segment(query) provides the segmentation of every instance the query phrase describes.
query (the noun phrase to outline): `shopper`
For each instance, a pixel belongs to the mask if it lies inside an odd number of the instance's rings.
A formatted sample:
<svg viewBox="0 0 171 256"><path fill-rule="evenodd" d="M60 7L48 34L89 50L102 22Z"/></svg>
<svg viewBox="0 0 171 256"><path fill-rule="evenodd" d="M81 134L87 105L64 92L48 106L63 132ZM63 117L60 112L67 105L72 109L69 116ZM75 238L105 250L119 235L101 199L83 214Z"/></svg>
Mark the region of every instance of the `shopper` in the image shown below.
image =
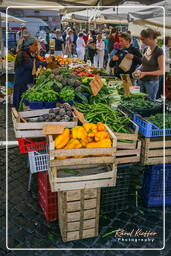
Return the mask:
<svg viewBox="0 0 171 256"><path fill-rule="evenodd" d="M171 58L170 57L171 40L171 37L166 36L165 39L165 46L164 44L162 48L165 53L165 81L166 86L167 88L167 83L166 81L168 80L167 78L168 74L170 71ZM164 75L160 75L162 76L159 76L159 88L157 94L156 99L160 99L164 92L163 91Z"/></svg>
<svg viewBox="0 0 171 256"><path fill-rule="evenodd" d="M96 51L96 34L94 30L92 30L89 35L87 44L88 50L88 57L90 60L93 65L94 59L94 58Z"/></svg>
<svg viewBox="0 0 171 256"><path fill-rule="evenodd" d="M16 52L18 53L21 49L24 42L24 41L30 37L30 35L29 31L25 28L22 32L22 35L18 41L17 44Z"/></svg>
<svg viewBox="0 0 171 256"><path fill-rule="evenodd" d="M61 32L58 28L56 31L55 47L55 56L64 56L64 41L62 37Z"/></svg>
<svg viewBox="0 0 171 256"><path fill-rule="evenodd" d="M100 34L98 34L96 40L96 53L94 57L94 66L97 68L103 68L104 58L104 53L105 45L103 40L102 39L102 35Z"/></svg>
<svg viewBox="0 0 171 256"><path fill-rule="evenodd" d="M163 55L163 50L157 44L157 37L160 36L160 32L154 30L150 28L147 29L141 31L141 39L144 44L148 46L146 49L142 59L142 64L139 69L141 72L139 76L140 81L139 79L138 85L139 83L141 92L147 93L149 97L151 100L155 100L159 87L159 76L163 75L164 69L163 64L164 66Z"/></svg>
<svg viewBox="0 0 171 256"><path fill-rule="evenodd" d="M85 52L85 42L83 38L83 33L79 33L78 38L76 42L76 50L78 57L79 58L83 60L84 60Z"/></svg>
<svg viewBox="0 0 171 256"><path fill-rule="evenodd" d="M109 33L107 32L103 32L103 34L102 35L105 46L104 51L105 51L104 56L104 67L106 67L108 62L108 47L109 37Z"/></svg>
<svg viewBox="0 0 171 256"><path fill-rule="evenodd" d="M142 56L140 52L135 48L131 45L131 38L129 34L127 33L121 33L119 40L119 45L121 48L113 56L109 64L111 68L114 68L114 74L118 77L120 77L121 74L129 74L131 75L135 70L142 62ZM131 64L129 70L125 71L126 70L121 68L121 63L124 58L126 58Z"/></svg>
<svg viewBox="0 0 171 256"><path fill-rule="evenodd" d="M73 31L71 30L69 30L67 35L66 35L65 50L65 55L69 56L67 57L72 57L73 42Z"/></svg>
<svg viewBox="0 0 171 256"><path fill-rule="evenodd" d="M171 57L170 58L171 43L171 37L166 36L165 41L165 47L163 47L165 52L165 66L166 78L167 76L170 71Z"/></svg>
<svg viewBox="0 0 171 256"><path fill-rule="evenodd" d="M117 42L118 42L118 33L116 28L112 28L111 32L109 36L108 45L108 51L109 55L114 48L114 43Z"/></svg>
<svg viewBox="0 0 171 256"><path fill-rule="evenodd" d="M29 37L29 38L25 40L23 45L21 49L22 50L18 52L15 63L15 81L14 85L13 102L13 106L18 110L22 94L28 89L28 84L33 84L33 77L34 79L33 73L34 69L40 65L45 65L45 61L44 63L40 62L37 60L38 48L38 44L35 38Z"/></svg>

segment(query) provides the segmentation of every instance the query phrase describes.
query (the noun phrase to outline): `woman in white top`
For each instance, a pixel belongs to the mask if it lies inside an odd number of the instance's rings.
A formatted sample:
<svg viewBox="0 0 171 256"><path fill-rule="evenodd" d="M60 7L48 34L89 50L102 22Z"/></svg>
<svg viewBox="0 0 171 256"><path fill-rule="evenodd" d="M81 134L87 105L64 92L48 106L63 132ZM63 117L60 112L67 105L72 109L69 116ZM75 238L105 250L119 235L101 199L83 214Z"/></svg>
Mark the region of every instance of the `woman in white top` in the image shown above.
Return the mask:
<svg viewBox="0 0 171 256"><path fill-rule="evenodd" d="M103 68L104 58L104 51L105 45L103 40L102 39L102 35L100 34L97 35L96 48L96 55L94 57L94 66L97 68Z"/></svg>
<svg viewBox="0 0 171 256"><path fill-rule="evenodd" d="M76 43L76 50L78 57L79 58L83 60L84 60L85 52L85 42L83 38L84 34L83 36L83 33L79 33Z"/></svg>

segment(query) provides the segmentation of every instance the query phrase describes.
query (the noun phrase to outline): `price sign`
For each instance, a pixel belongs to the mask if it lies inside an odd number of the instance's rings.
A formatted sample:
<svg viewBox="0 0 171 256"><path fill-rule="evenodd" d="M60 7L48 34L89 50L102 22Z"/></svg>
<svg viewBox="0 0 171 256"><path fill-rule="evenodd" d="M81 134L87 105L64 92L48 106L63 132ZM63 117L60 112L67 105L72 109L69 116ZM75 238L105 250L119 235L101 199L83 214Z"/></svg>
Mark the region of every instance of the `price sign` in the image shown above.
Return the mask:
<svg viewBox="0 0 171 256"><path fill-rule="evenodd" d="M81 123L85 123L86 121L83 114L80 112L74 107L73 108L74 112L77 117Z"/></svg>
<svg viewBox="0 0 171 256"><path fill-rule="evenodd" d="M64 126L62 125L57 125L45 124L45 125L42 132L43 134L48 135L48 134L51 135L62 134L64 131Z"/></svg>
<svg viewBox="0 0 171 256"><path fill-rule="evenodd" d="M96 75L92 81L91 80L90 85L92 92L93 95L96 96L103 86L103 83L100 76L98 75Z"/></svg>

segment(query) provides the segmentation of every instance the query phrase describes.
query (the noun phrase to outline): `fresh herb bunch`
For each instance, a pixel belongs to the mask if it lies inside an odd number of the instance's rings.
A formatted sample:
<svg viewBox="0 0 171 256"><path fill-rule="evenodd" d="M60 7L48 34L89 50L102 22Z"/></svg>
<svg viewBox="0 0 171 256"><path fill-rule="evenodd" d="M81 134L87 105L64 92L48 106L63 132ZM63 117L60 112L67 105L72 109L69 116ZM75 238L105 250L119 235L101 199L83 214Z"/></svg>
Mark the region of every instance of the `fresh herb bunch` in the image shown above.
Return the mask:
<svg viewBox="0 0 171 256"><path fill-rule="evenodd" d="M68 86L66 86L60 91L59 95L61 100L67 101L72 100L74 100L75 94L73 89Z"/></svg>

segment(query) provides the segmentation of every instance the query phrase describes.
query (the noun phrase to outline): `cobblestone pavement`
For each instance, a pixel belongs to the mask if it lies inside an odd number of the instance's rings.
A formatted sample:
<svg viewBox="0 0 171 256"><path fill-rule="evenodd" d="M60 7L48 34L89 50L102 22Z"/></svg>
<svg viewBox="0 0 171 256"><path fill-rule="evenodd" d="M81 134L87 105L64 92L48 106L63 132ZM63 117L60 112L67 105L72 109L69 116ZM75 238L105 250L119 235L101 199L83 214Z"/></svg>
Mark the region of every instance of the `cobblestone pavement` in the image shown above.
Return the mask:
<svg viewBox="0 0 171 256"><path fill-rule="evenodd" d="M28 163L26 154L20 154L17 147L10 147L8 151L8 248L23 248L23 250L19 251L5 248L5 150L2 146L0 149L0 166L1 172L0 181L1 191L0 220L1 226L0 233L0 256L51 256L62 255L71 256L75 255L92 256L119 256L123 255L134 256L171 256L171 235L170 231L171 227L171 207L166 207L166 247L162 252L149 250L147 251L120 251L122 250L112 251L99 250L91 251L86 248L146 248L150 249L155 247L160 248L164 245L162 244L163 228L163 214L161 208L146 208L139 199L139 207L135 208L135 201L134 197L130 196L130 200L127 202L129 206L127 210L115 211L110 215L100 215L100 235L94 238L64 243L62 242L57 221L53 222L47 222L44 218L43 214L37 202L37 174L33 175L31 190L29 193L27 189L29 171ZM133 229L152 230L158 234L155 238L153 243L143 242L118 241L113 234L103 239L102 235L109 232L120 228L129 231ZM142 170L142 166L136 165L132 167L132 177L131 194L135 192L135 183L140 185ZM35 251L26 251L24 248L63 248L64 250L58 252L45 250ZM84 251L66 251L67 248L82 248L87 249Z"/></svg>
<svg viewBox="0 0 171 256"><path fill-rule="evenodd" d="M6 105L4 104L5 105L0 104L0 141L5 141L6 139ZM9 106L8 111L8 141L12 141L16 140L15 137L11 115L11 109Z"/></svg>

